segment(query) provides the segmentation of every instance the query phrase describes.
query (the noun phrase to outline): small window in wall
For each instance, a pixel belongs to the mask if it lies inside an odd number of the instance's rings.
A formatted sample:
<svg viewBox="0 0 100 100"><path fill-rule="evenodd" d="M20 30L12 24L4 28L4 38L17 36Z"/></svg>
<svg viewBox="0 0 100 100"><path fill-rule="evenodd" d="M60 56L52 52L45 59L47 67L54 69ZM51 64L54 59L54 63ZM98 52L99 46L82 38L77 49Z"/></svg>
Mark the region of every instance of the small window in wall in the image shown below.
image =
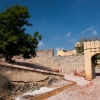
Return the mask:
<svg viewBox="0 0 100 100"><path fill-rule="evenodd" d="M67 50L63 50L63 52L67 52Z"/></svg>

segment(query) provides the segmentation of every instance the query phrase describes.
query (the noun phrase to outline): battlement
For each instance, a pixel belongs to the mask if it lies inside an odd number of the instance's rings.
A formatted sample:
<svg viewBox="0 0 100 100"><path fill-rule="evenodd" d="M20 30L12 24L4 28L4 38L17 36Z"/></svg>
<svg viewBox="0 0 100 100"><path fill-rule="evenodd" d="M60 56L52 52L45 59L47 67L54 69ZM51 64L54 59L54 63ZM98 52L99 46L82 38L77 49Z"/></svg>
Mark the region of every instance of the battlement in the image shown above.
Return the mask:
<svg viewBox="0 0 100 100"><path fill-rule="evenodd" d="M84 42L84 49L95 49L100 48L100 41L86 41L88 42Z"/></svg>

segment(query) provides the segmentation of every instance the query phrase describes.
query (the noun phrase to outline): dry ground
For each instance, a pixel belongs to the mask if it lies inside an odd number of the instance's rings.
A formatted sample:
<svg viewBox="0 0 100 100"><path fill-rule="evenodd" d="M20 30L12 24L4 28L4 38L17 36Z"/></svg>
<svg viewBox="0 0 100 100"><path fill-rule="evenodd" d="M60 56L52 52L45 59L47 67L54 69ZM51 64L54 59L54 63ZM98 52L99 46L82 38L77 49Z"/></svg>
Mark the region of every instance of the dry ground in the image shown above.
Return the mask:
<svg viewBox="0 0 100 100"><path fill-rule="evenodd" d="M65 75L65 78L69 80L75 81L77 84L69 88L64 91L63 91L60 93L56 95L46 99L44 100L100 100L100 76L97 76L94 80L90 81L84 80L84 78L82 77L75 76L69 75ZM27 98L29 99L23 99L19 98L18 100L30 100L29 98L31 95L28 96L28 95L25 95L29 97ZM58 81L57 83L53 84L53 86L57 86L55 85L58 84ZM59 84L62 84L61 80ZM42 98L41 100L43 100Z"/></svg>
<svg viewBox="0 0 100 100"><path fill-rule="evenodd" d="M77 86L74 86L56 95L47 99L48 100L100 100L100 76L97 76L96 79L93 80L88 83L90 84L85 85L77 84ZM82 83L81 80L80 82Z"/></svg>

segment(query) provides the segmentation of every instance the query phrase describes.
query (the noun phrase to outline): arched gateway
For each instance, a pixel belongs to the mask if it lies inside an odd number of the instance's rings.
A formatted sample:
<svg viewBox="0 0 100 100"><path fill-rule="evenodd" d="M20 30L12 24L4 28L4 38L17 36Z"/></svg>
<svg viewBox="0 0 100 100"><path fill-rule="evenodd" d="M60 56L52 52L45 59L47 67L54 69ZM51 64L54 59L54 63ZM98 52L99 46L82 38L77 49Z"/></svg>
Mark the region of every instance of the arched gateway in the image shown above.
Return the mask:
<svg viewBox="0 0 100 100"><path fill-rule="evenodd" d="M92 79L96 77L95 68L95 55L100 54L100 41L87 41L89 42L84 42L84 50L85 64L85 70L86 78L91 80Z"/></svg>

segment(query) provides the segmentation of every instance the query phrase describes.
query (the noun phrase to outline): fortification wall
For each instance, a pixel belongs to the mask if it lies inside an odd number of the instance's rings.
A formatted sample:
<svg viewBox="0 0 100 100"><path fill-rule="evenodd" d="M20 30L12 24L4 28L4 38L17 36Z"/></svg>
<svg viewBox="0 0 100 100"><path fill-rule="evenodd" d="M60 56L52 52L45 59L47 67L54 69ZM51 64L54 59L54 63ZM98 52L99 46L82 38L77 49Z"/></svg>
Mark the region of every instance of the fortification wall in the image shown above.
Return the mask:
<svg viewBox="0 0 100 100"><path fill-rule="evenodd" d="M68 73L68 74L72 73L76 70L80 71L85 69L84 60L84 55L74 55L70 56L61 56L47 57L39 57L39 56L29 60L33 63L42 64L40 65L45 66L53 69L57 69L62 68L62 69L64 73Z"/></svg>
<svg viewBox="0 0 100 100"><path fill-rule="evenodd" d="M16 65L12 65L12 66L7 64L7 66L4 62L4 65L0 65L0 73L6 76L8 76L11 81L23 81L27 82L32 81L37 81L42 80L46 78L50 75L56 75L52 73L48 73L48 72L44 70L42 71L38 70L42 68L40 67L43 66L47 68L55 70L56 69L60 69L60 72L61 70L64 74L65 73L69 74L74 73L75 69L76 70L80 71L85 69L84 64L84 55L80 55L64 56L53 56L54 51L52 50L44 50L46 51L42 50L44 51L41 50L37 55L38 55L37 57L27 60L24 61L27 62L27 61L37 65L39 65L39 69L33 69L37 66L33 66L34 68L23 67L18 65L14 66ZM20 58L19 60L21 60Z"/></svg>
<svg viewBox="0 0 100 100"><path fill-rule="evenodd" d="M38 50L37 53L37 57L53 57L54 55L54 49L50 49L48 50Z"/></svg>

